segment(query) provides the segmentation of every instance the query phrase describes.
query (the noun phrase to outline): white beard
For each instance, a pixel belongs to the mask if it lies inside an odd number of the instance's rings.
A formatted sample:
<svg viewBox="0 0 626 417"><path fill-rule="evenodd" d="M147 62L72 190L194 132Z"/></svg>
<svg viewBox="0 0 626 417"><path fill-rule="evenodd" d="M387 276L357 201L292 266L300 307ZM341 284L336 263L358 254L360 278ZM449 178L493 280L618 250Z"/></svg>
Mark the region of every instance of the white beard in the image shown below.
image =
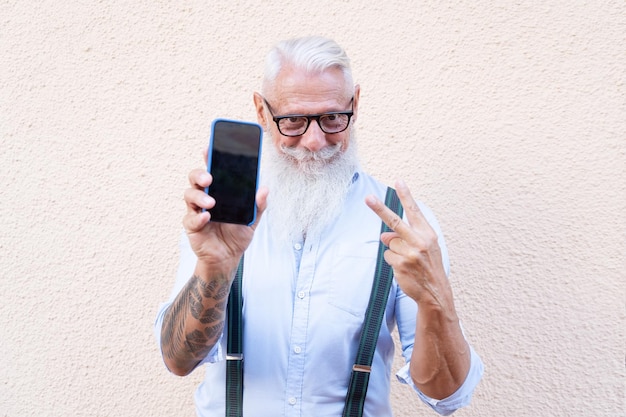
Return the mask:
<svg viewBox="0 0 626 417"><path fill-rule="evenodd" d="M265 213L271 233L276 239L291 241L302 239L308 234L317 234L341 213L342 206L352 181L352 177L359 166L353 129L351 130L348 149L344 150L340 144L314 153L307 150L283 147L281 151L277 150L269 133L265 132L267 140L264 149L262 176L263 183L269 187L268 207Z"/></svg>

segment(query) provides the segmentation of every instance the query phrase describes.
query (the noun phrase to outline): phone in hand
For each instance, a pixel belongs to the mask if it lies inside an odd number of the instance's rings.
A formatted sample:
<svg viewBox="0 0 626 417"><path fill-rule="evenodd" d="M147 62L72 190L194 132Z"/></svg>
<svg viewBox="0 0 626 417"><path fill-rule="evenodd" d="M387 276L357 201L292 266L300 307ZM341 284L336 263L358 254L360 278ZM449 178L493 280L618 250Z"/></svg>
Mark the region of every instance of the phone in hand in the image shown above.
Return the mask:
<svg viewBox="0 0 626 417"><path fill-rule="evenodd" d="M213 177L212 184L204 190L215 199L215 206L209 210L212 222L217 222L249 225L253 224L256 218L256 205L255 198L258 186L262 140L262 129L260 125L254 123L224 119L213 120L211 131L211 136L208 151L207 170Z"/></svg>

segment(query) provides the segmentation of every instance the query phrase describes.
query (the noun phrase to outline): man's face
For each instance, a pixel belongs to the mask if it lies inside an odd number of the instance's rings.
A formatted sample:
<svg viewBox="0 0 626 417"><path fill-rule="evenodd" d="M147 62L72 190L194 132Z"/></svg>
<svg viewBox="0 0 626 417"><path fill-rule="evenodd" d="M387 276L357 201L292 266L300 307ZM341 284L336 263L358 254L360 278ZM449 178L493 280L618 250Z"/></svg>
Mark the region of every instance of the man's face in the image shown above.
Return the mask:
<svg viewBox="0 0 626 417"><path fill-rule="evenodd" d="M271 107L274 116L293 114L307 115L352 110L354 114L351 122L355 120L358 107L359 87L347 86L342 71L338 69L330 69L318 74L308 74L290 67L286 67L281 70L272 87L265 98ZM254 98L259 122L264 128L269 130L275 146L281 153L283 147L313 152L317 152L325 148L340 144L343 152L349 147L350 128L338 133L324 133L316 121L312 120L306 132L300 136L290 137L282 135L272 119L261 95L257 93Z"/></svg>
<svg viewBox="0 0 626 417"><path fill-rule="evenodd" d="M355 144L349 143L354 131L351 126L338 133L324 133L316 121L312 120L303 134L293 137L282 135L271 116L324 114L330 112L354 111L351 121L355 119L358 106L359 86L346 85L342 70L334 69L313 75L288 68L284 68L264 97L257 93L254 97L258 119L276 148L264 153L263 174L264 182L269 188L267 219L272 223L272 233L280 240L302 239L306 235L318 233L339 215L358 164ZM341 128L343 124L334 125L326 122L326 129ZM303 125L296 123L299 128Z"/></svg>

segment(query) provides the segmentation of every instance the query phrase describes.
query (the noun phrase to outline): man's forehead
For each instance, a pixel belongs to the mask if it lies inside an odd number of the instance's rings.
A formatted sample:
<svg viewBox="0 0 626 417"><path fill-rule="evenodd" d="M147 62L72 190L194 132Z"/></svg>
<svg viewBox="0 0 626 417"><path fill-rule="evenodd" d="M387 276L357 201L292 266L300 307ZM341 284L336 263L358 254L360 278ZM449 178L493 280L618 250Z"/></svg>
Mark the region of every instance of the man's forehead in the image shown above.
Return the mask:
<svg viewBox="0 0 626 417"><path fill-rule="evenodd" d="M342 71L336 68L332 68L321 72L308 72L302 69L288 68L284 68L278 75L274 82L270 94L277 105L286 105L299 103L316 102L324 102L328 104L336 103L345 105L346 97L351 95Z"/></svg>

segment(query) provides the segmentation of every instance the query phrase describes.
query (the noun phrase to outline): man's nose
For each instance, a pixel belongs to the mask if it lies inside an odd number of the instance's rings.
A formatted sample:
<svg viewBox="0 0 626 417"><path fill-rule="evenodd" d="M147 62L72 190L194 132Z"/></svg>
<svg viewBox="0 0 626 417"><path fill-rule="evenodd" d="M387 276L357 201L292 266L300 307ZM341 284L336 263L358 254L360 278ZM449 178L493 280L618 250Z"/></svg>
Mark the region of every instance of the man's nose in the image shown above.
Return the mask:
<svg viewBox="0 0 626 417"><path fill-rule="evenodd" d="M312 152L316 152L324 148L327 143L326 139L326 135L321 129L319 125L317 120L312 120L306 132L301 136L300 141L300 145Z"/></svg>

